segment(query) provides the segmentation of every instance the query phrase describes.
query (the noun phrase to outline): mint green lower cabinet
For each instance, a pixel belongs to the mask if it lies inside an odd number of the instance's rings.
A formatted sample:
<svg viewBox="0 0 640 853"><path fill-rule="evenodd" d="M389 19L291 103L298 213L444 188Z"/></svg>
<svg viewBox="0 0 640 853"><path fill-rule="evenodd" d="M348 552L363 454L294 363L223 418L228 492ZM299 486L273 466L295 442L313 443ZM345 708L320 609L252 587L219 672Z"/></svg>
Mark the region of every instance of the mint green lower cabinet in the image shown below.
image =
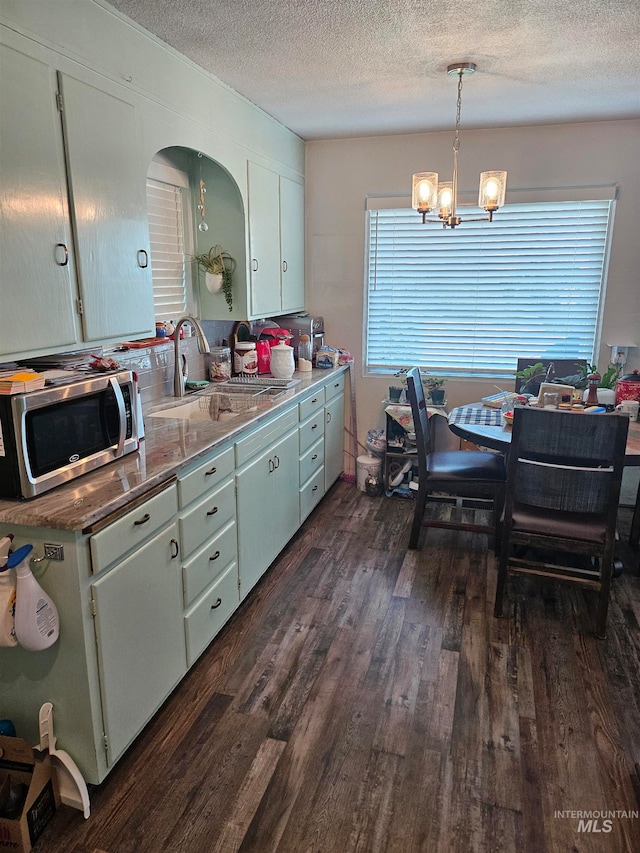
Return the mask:
<svg viewBox="0 0 640 853"><path fill-rule="evenodd" d="M344 466L344 428L345 404L344 391L342 391L325 404L324 410L325 420L324 428L325 444L325 492L329 489L342 473Z"/></svg>
<svg viewBox="0 0 640 853"><path fill-rule="evenodd" d="M241 600L245 597L299 527L299 467L298 430L295 428L239 470L236 475L238 540Z"/></svg>
<svg viewBox="0 0 640 853"><path fill-rule="evenodd" d="M184 617L187 652L187 663L190 668L237 608L239 603L238 580L238 570L235 560L196 600L186 612Z"/></svg>
<svg viewBox="0 0 640 853"><path fill-rule="evenodd" d="M182 618L183 603L180 565L175 544L178 534L177 523L172 523L91 585L91 595L94 603L96 640L108 764L113 764L144 726L183 676L187 670Z"/></svg>

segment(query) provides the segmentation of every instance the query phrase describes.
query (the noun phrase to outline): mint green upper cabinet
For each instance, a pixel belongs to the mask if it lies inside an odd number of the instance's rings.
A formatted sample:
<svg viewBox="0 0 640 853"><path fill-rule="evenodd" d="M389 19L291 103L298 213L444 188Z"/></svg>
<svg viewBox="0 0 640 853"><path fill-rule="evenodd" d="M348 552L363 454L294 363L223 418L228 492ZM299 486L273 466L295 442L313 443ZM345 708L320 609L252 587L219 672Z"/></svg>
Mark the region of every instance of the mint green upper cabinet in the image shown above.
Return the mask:
<svg viewBox="0 0 640 853"><path fill-rule="evenodd" d="M0 109L2 118L0 122L0 314L2 318L1 355L12 355L22 352L75 345L78 335L76 316L76 285L73 270L72 248L67 206L63 147L55 95L55 72L46 64L7 46L0 44Z"/></svg>
<svg viewBox="0 0 640 853"><path fill-rule="evenodd" d="M125 100L65 74L59 74L63 101L63 122L67 152L67 169L78 255L78 277L83 306L82 320L85 339L89 341L151 333L154 323L153 299L146 204L146 173L140 162L141 148L135 107Z"/></svg>
<svg viewBox="0 0 640 853"><path fill-rule="evenodd" d="M278 174L253 162L248 162L248 205L250 248L250 258L251 316L256 317L264 317L281 311L280 280L280 237L279 214L279 178Z"/></svg>
<svg viewBox="0 0 640 853"><path fill-rule="evenodd" d="M305 301L304 284L304 186L283 176L280 176L280 200L281 280L281 310L288 312L303 309Z"/></svg>
<svg viewBox="0 0 640 853"><path fill-rule="evenodd" d="M248 165L248 204L250 247L250 301L252 317L262 317L302 309L304 305L304 186L249 160Z"/></svg>

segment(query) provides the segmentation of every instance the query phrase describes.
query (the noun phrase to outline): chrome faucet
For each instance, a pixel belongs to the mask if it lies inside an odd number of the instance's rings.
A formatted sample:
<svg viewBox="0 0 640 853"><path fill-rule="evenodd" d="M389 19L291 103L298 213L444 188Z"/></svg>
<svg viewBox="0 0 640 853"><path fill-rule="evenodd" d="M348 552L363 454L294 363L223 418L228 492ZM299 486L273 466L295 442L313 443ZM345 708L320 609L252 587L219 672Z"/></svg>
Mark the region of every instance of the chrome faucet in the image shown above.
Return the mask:
<svg viewBox="0 0 640 853"><path fill-rule="evenodd" d="M176 322L174 330L174 395L178 397L184 396L186 379L187 375L186 370L186 359L183 355L185 370L182 367L182 361L180 357L180 330L183 324L187 323L191 324L195 331L198 342L198 348L201 353L209 353L210 349L209 345L199 321L190 315L185 315Z"/></svg>

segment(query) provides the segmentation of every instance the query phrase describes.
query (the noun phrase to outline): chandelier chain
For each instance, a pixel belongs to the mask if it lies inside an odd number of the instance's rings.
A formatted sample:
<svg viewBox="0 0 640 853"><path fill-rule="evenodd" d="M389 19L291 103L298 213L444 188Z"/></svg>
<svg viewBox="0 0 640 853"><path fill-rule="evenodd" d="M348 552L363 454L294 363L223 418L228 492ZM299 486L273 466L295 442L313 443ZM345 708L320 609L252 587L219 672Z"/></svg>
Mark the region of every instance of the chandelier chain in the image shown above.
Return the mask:
<svg viewBox="0 0 640 853"><path fill-rule="evenodd" d="M460 147L460 140L459 136L460 132L461 110L462 81L463 73L460 69L458 77L457 102L456 113L456 119L455 134L453 146L454 153L458 151Z"/></svg>

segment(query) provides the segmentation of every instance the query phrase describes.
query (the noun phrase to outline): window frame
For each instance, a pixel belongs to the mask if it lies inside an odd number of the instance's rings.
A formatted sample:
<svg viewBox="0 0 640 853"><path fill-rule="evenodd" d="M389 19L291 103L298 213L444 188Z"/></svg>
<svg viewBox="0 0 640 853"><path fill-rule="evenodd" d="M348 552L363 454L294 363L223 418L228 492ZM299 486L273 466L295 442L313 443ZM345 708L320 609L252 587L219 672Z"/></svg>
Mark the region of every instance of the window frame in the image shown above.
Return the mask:
<svg viewBox="0 0 640 853"><path fill-rule="evenodd" d="M592 362L601 345L603 315L607 286L608 270L616 205L619 189L618 184L584 187L569 187L511 190L508 204L495 215L494 223L502 212L517 205L563 202L595 201L609 203L608 216L603 239L603 251L598 300L595 313L593 340L593 350L587 356ZM366 197L363 314L362 356L363 376L379 377L393 375L399 369L412 366L401 359L392 365L371 364L369 334L371 306L370 302L372 242L371 216L374 212L387 209L402 210L416 217L416 226L420 229L441 229L438 223L421 224L417 213L410 208L410 198L406 196L390 196L372 195ZM494 364L483 368L419 364L422 369L450 378L479 379L499 379L512 378L516 368L514 355L513 369ZM459 211L462 216L483 214L472 204L464 205L465 197L470 198L470 194L461 193L463 208ZM557 358L585 358L584 351L579 354L558 355ZM456 229L455 239L465 226L463 224ZM528 352L520 352L520 357L526 357ZM487 223L486 228L490 229L494 226Z"/></svg>

